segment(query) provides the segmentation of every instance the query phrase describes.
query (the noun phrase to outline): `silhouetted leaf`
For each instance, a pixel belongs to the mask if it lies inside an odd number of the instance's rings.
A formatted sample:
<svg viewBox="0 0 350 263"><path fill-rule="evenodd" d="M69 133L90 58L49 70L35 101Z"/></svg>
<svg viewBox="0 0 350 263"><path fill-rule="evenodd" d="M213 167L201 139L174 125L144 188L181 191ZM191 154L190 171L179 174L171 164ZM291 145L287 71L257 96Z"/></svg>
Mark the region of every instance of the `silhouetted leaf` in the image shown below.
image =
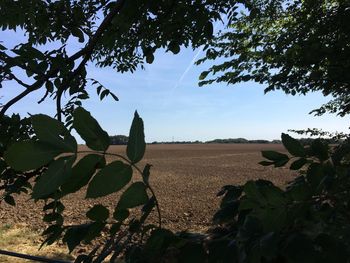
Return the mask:
<svg viewBox="0 0 350 263"><path fill-rule="evenodd" d="M122 210L123 209L132 208L141 205L145 204L148 200L148 197L146 189L146 185L142 182L134 182L122 195L118 203L117 208Z"/></svg>
<svg viewBox="0 0 350 263"><path fill-rule="evenodd" d="M274 162L265 161L262 161L258 163L263 166L267 166L274 165Z"/></svg>
<svg viewBox="0 0 350 263"><path fill-rule="evenodd" d="M65 194L72 193L77 191L88 183L98 167L99 167L99 164L105 165L105 160L103 156L101 155L93 154L89 154L80 159L78 163L73 167L72 172L72 176L62 185L61 189L64 195Z"/></svg>
<svg viewBox="0 0 350 263"><path fill-rule="evenodd" d="M142 173L143 182L147 185L149 184L149 180L150 172L151 165L150 164L146 164Z"/></svg>
<svg viewBox="0 0 350 263"><path fill-rule="evenodd" d="M267 159L273 161L289 160L289 157L285 154L280 153L275 151L262 151L262 156Z"/></svg>
<svg viewBox="0 0 350 263"><path fill-rule="evenodd" d="M8 204L14 206L16 205L14 198L10 195L6 195L4 198L4 201Z"/></svg>
<svg viewBox="0 0 350 263"><path fill-rule="evenodd" d="M73 153L77 151L77 144L73 136L70 135L69 132L63 124L57 120L43 114L39 114L31 116L31 121L35 132L39 140L43 142L47 143L51 145L55 148L60 149L65 152L73 152ZM63 140L59 135L64 135L65 137Z"/></svg>
<svg viewBox="0 0 350 263"><path fill-rule="evenodd" d="M100 205L96 205L89 210L86 214L86 216L90 219L94 221L99 221L101 222L107 220L109 216L109 211L105 206L98 204Z"/></svg>
<svg viewBox="0 0 350 263"><path fill-rule="evenodd" d="M90 113L83 108L79 107L74 112L73 117L74 115L73 126L74 128L85 142L88 147L94 150L101 151L105 151L109 147L110 141L108 134L102 129L96 120L92 117Z"/></svg>
<svg viewBox="0 0 350 263"><path fill-rule="evenodd" d="M307 159L303 158L301 158L297 160L292 163L290 167L291 170L298 170L304 166L307 162Z"/></svg>
<svg viewBox="0 0 350 263"><path fill-rule="evenodd" d="M118 191L124 187L124 186L130 182L132 175L132 168L128 165L120 161L116 161L109 164L98 172L91 181L88 186L86 197L89 198L95 198L104 196Z"/></svg>
<svg viewBox="0 0 350 263"><path fill-rule="evenodd" d="M122 221L124 221L127 217L128 219L129 213L130 212L126 209L120 209L117 207L114 212L113 215L114 219L121 222Z"/></svg>
<svg viewBox="0 0 350 263"><path fill-rule="evenodd" d="M299 157L304 157L305 155L305 150L301 143L297 140L288 135L289 134L282 133L281 139L284 146L288 151L288 152L294 156Z"/></svg>
<svg viewBox="0 0 350 263"><path fill-rule="evenodd" d="M313 153L313 155L320 159L322 161L324 161L328 159L329 158L328 149L328 145L320 139L315 139L311 144L311 149Z"/></svg>
<svg viewBox="0 0 350 263"><path fill-rule="evenodd" d="M134 118L131 127L129 135L129 138L126 151L129 159L132 163L136 163L140 161L142 159L145 152L146 145L145 141L144 128L142 119L141 119L136 111L134 115Z"/></svg>
<svg viewBox="0 0 350 263"><path fill-rule="evenodd" d="M63 238L63 242L67 243L68 248L70 253L74 250L75 247L79 245L81 241L83 241L89 230L90 225L82 225L80 226L72 227L67 230Z"/></svg>
<svg viewBox="0 0 350 263"><path fill-rule="evenodd" d="M60 158L49 165L48 169L44 172L35 184L33 190L32 196L35 200L46 196L55 192L71 175L72 170L72 166L75 160L75 156L69 158L65 157Z"/></svg>
<svg viewBox="0 0 350 263"><path fill-rule="evenodd" d="M45 165L54 159L58 155L62 153L62 150L54 148L50 145L45 143L34 141L21 141L15 143L11 145L5 153L4 157L7 163L14 169L20 171L26 171L36 169L41 167Z"/></svg>

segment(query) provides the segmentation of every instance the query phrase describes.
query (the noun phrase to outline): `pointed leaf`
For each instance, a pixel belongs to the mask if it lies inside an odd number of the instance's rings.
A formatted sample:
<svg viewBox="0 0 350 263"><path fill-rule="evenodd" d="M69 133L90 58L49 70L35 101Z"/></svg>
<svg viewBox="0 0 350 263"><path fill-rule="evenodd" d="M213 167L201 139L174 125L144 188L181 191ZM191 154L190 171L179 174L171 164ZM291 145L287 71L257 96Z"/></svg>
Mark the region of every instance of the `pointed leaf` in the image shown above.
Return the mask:
<svg viewBox="0 0 350 263"><path fill-rule="evenodd" d="M127 155L129 159L132 163L136 163L140 161L142 159L145 152L146 145L145 141L144 128L142 119L141 119L136 110L134 117L131 127L129 135L129 138L126 151L127 151Z"/></svg>
<svg viewBox="0 0 350 263"><path fill-rule="evenodd" d="M147 193L146 188L147 190L146 185L142 182L136 182L131 185L122 195L117 206L118 209L123 210L121 209L133 208L137 206L145 204L148 200L149 199Z"/></svg>
<svg viewBox="0 0 350 263"><path fill-rule="evenodd" d="M263 166L267 166L274 165L274 162L265 161L262 161L258 163Z"/></svg>
<svg viewBox="0 0 350 263"><path fill-rule="evenodd" d="M69 152L76 152L77 148L77 144L73 136L71 136L69 132L63 124L57 120L43 114L39 114L31 116L31 121L35 132L39 140L50 144L54 147L58 149L62 149L62 151ZM59 136L62 135L66 137L63 139Z"/></svg>
<svg viewBox="0 0 350 263"><path fill-rule="evenodd" d="M11 145L5 153L4 157L7 163L14 169L20 171L27 171L39 168L45 165L54 159L59 154L63 153L62 149L55 149L50 145L46 143L34 141L21 141L15 143Z"/></svg>
<svg viewBox="0 0 350 263"><path fill-rule="evenodd" d="M289 160L289 157L285 154L280 153L275 151L262 151L262 156L267 159L272 161L276 161Z"/></svg>
<svg viewBox="0 0 350 263"><path fill-rule="evenodd" d="M105 196L112 193L117 192L130 182L132 175L132 168L128 165L120 161L116 161L111 163L99 171L94 177L91 181L88 186L86 197L89 198L95 198Z"/></svg>
<svg viewBox="0 0 350 263"><path fill-rule="evenodd" d="M304 157L305 155L305 150L301 143L297 140L288 135L289 134L282 133L281 139L282 137L282 142L284 146L288 151L288 152L294 156L300 157Z"/></svg>
<svg viewBox="0 0 350 263"><path fill-rule="evenodd" d="M72 166L75 160L75 157L66 158L68 157L63 157L51 163L47 170L41 176L34 186L32 196L35 199L43 198L50 194L54 193L71 175L72 170Z"/></svg>
<svg viewBox="0 0 350 263"><path fill-rule="evenodd" d="M316 139L312 142L311 146L311 149L314 155L322 161L324 161L328 159L329 157L329 152L328 154L329 148L329 146L324 142L320 139Z"/></svg>
<svg viewBox="0 0 350 263"><path fill-rule="evenodd" d="M292 163L290 167L291 170L298 170L304 166L307 162L308 161L304 158L301 158L297 160Z"/></svg>
<svg viewBox="0 0 350 263"><path fill-rule="evenodd" d="M110 141L108 134L102 129L96 120L92 117L90 113L81 107L80 107L75 110L73 116L74 115L73 126L85 142L88 147L94 150L100 151L104 151L109 147Z"/></svg>
<svg viewBox="0 0 350 263"><path fill-rule="evenodd" d="M16 204L14 199L11 195L7 195L4 197L4 201L8 204L12 206L15 206Z"/></svg>
<svg viewBox="0 0 350 263"><path fill-rule="evenodd" d="M72 172L72 176L62 185L61 189L64 194L72 193L77 191L88 183L98 167L101 163L105 166L105 160L103 156L101 155L94 154L90 154L85 156L73 167Z"/></svg>
<svg viewBox="0 0 350 263"><path fill-rule="evenodd" d="M142 173L143 182L147 185L149 185L149 181L150 171L151 166L150 164L146 164Z"/></svg>
<svg viewBox="0 0 350 263"><path fill-rule="evenodd" d="M79 245L81 241L83 241L85 237L88 233L90 226L91 225L80 225L82 226L73 227L69 228L66 232L63 239L63 242L67 243L68 248L70 253L74 250L75 247Z"/></svg>

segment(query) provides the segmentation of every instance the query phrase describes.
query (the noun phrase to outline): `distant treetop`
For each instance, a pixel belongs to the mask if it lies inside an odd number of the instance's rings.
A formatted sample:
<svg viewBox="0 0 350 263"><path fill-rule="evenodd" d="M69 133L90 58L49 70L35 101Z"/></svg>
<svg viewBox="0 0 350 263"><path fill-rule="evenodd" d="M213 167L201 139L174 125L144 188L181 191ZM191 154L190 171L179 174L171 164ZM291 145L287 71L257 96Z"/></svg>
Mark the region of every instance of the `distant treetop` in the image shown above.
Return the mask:
<svg viewBox="0 0 350 263"><path fill-rule="evenodd" d="M290 1L282 0L259 0L246 2L246 8L242 8L243 11L234 10L228 15L229 25L211 44L206 46L206 57L196 62L199 64L207 60L216 60L216 64L200 75L200 85L209 84L215 82L224 82L230 84L253 81L267 85L265 92L276 90L282 90L289 95L304 94L309 92L320 91L326 96L330 95L335 97L320 108L311 112L320 115L327 112L337 113L342 116L350 113L350 25L349 21L350 13L350 1L336 0L294 0ZM217 63L218 58L225 59L223 63Z"/></svg>

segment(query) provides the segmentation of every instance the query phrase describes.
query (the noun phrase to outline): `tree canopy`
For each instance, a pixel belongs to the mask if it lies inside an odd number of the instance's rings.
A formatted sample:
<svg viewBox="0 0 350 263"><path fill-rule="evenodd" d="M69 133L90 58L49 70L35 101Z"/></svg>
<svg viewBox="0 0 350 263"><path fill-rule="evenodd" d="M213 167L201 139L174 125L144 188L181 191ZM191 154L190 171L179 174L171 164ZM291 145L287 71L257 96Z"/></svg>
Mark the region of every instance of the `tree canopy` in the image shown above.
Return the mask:
<svg viewBox="0 0 350 263"><path fill-rule="evenodd" d="M152 63L154 59L154 52L158 49L163 49L177 54L182 46L198 47L213 36L213 22L218 19L234 5L234 1L193 0L189 1L171 1L167 0L159 1L140 0L132 1L123 0L113 1L106 0L100 1L85 1L81 0L69 1L64 0L54 1L11 1L1 0L0 5L0 29L5 30L23 30L26 40L12 48L8 48L3 42L0 46L0 87L6 88L5 81L14 81L25 90L9 101L5 102L0 112L0 116L4 115L8 108L32 92L41 89L47 90L41 102L49 96L55 99L57 106L57 116L60 121L62 114L69 116L75 107L81 105L80 101L88 98L87 85L94 85L101 99L108 95L112 95L115 100L118 98L96 80L87 79L86 65L90 60L99 67L111 66L120 72L133 71L145 62ZM71 98L68 104L63 107L62 102L62 94L67 92ZM72 54L72 45L79 45L78 51ZM55 43L56 48L46 48L46 43ZM27 75L28 79L19 78L23 73ZM14 71L16 69L24 72Z"/></svg>
<svg viewBox="0 0 350 263"><path fill-rule="evenodd" d="M321 91L325 96L330 95L334 97L331 101L313 112L317 114L322 114L328 111L339 114L343 116L350 112L350 25L348 21L350 16L350 1L336 0L295 0L291 1L279 0L249 1L246 6L232 11L228 16L229 27L213 40L212 45L207 46L206 57L196 62L199 64L207 60L224 59L224 62L213 66L207 71L203 72L200 77L200 85L209 84L215 82L222 82L231 84L252 81L267 85L265 92L276 90L282 90L288 94L304 94L315 91Z"/></svg>

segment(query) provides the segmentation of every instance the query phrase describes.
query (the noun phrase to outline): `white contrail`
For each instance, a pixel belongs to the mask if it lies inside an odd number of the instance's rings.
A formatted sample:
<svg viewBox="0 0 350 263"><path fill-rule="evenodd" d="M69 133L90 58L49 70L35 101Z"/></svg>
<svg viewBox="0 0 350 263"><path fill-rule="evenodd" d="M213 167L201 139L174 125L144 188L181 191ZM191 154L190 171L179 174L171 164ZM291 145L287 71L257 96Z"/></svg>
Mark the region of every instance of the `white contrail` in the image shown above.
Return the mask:
<svg viewBox="0 0 350 263"><path fill-rule="evenodd" d="M196 53L191 61L179 79L171 90L170 96L171 95L172 95L175 90L176 89L177 89L179 85L180 85L187 74L193 66L195 62L199 56L203 51L204 45L202 45L199 49L197 53ZM219 21L217 21L214 26L214 32L216 32L219 25Z"/></svg>
<svg viewBox="0 0 350 263"><path fill-rule="evenodd" d="M205 46L201 46L200 48L191 61L183 73L174 86L171 91L170 95L172 95L175 90L176 89L177 89L179 85L180 85L187 74L193 66L195 62L199 56L203 51L203 47Z"/></svg>

